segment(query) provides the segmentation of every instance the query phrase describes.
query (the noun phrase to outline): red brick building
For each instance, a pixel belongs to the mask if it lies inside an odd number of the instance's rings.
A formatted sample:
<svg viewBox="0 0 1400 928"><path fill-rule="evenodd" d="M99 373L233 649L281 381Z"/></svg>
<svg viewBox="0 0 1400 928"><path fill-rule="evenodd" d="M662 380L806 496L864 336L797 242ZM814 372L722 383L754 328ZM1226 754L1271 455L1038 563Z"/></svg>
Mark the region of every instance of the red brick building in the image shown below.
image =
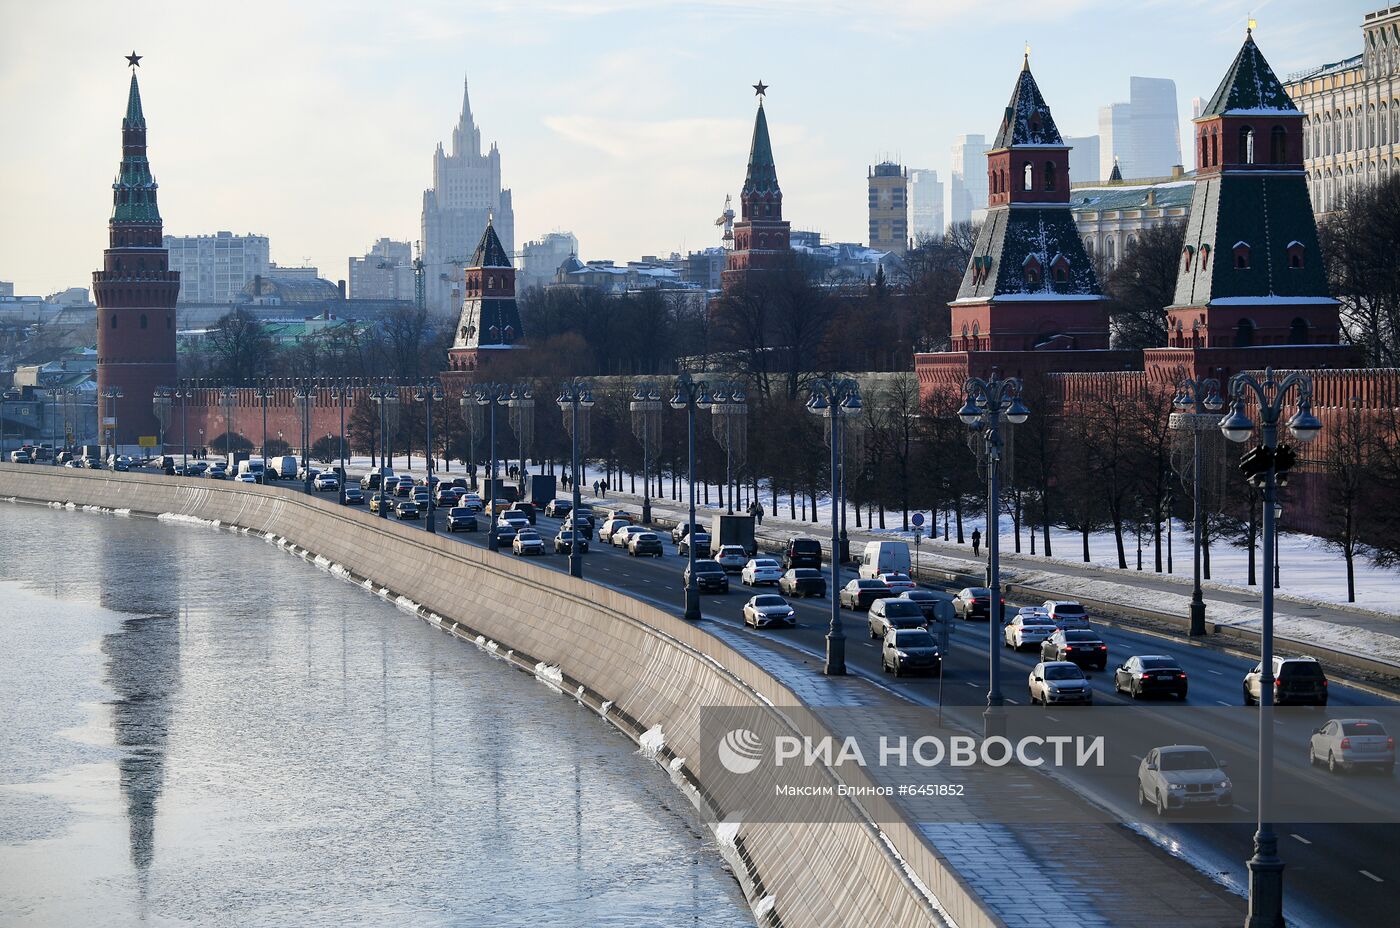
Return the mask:
<svg viewBox="0 0 1400 928"><path fill-rule="evenodd" d="M109 224L109 246L104 252L104 268L93 273L94 298L97 306L97 370L99 416L104 422L104 441L124 453L135 453L143 435L155 440L161 428L154 412L153 396L156 388L174 385L177 375L175 307L180 285L180 273L169 270L168 253L162 242L162 223L157 204L157 188L147 159L146 128L136 73L140 58L133 53L128 59L133 68L126 112L122 122L122 159L113 186L113 210ZM121 391L120 398L103 398L108 391Z"/></svg>

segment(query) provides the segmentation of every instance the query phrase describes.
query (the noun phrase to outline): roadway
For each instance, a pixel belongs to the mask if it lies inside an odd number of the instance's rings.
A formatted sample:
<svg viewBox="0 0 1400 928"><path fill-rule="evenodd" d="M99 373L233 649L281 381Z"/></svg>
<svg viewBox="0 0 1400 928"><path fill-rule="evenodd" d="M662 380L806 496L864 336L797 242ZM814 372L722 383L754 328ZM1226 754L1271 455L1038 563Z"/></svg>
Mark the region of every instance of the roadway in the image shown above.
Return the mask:
<svg viewBox="0 0 1400 928"><path fill-rule="evenodd" d="M1341 783L1322 770L1311 773L1319 790L1360 787L1368 799L1387 804L1391 815L1377 818L1378 824L1277 824L1281 855L1285 862L1286 913L1310 925L1365 926L1393 923L1400 872L1400 852L1395 845L1394 805L1400 798L1393 779L1353 774ZM988 656L988 625L956 621L941 678L895 678L882 674L879 643L869 638L864 614L843 610L848 670L921 706L949 706L985 706ZM1112 669L1132 654L1170 654L1189 674L1189 706L1241 706L1241 680L1256 661L1188 642L1105 625L1095 625L1109 649L1108 671L1090 674L1096 705L1139 705L1113 690ZM1253 852L1253 824L1204 824L1156 820L1152 813L1138 810L1134 800L1096 795L1091 798L1163 848L1188 859L1209 875L1236 887L1248 883L1244 862ZM666 553L662 558L631 558L624 549L594 540L583 559L585 578L630 594L679 615L683 604L681 575L685 562L662 530ZM791 599L799 620L796 628L758 631L744 625L741 609L752 592L732 575L730 594L701 596L703 619L789 654L798 654L819 674L830 618L830 599ZM1329 688L1329 707L1316 711L1316 725L1329 718L1357 715L1347 707L1398 706L1397 701L1334 681ZM1026 705L1026 678L1039 653L1001 650L1003 691L1009 705ZM552 541L560 522L540 515L537 528L549 552L535 562L566 573L568 557L552 554ZM1293 726L1278 737L1278 759L1305 750L1306 730ZM1221 713L1220 724L1238 726L1235 735L1247 744L1257 739L1257 729L1244 714ZM482 531L450 535L462 543L486 546L485 518ZM1253 781L1253 769L1230 768L1239 785ZM438 532L445 535L446 513L438 510ZM1024 604L1007 601L1008 615ZM843 582L854 576L854 570L842 569ZM1188 736L1173 739L1178 743L1200 740ZM282 485L299 491L300 483Z"/></svg>

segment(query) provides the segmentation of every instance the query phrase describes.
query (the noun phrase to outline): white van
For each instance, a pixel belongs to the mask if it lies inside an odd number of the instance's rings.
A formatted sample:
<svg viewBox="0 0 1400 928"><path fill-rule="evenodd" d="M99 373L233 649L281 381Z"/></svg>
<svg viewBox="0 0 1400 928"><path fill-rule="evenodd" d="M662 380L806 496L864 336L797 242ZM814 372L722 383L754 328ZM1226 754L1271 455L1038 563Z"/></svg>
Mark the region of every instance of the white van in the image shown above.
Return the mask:
<svg viewBox="0 0 1400 928"><path fill-rule="evenodd" d="M264 482L264 476L265 466L262 457L252 457L239 463L238 467L237 476L241 477L247 473L255 477L259 483Z"/></svg>
<svg viewBox="0 0 1400 928"><path fill-rule="evenodd" d="M859 579L877 579L882 573L909 573L911 564L908 544L903 541L872 541L867 543L860 562Z"/></svg>
<svg viewBox="0 0 1400 928"><path fill-rule="evenodd" d="M285 455L281 456L273 456L268 463L269 473L269 478L288 480L296 478L298 471L298 465L297 458L293 455Z"/></svg>

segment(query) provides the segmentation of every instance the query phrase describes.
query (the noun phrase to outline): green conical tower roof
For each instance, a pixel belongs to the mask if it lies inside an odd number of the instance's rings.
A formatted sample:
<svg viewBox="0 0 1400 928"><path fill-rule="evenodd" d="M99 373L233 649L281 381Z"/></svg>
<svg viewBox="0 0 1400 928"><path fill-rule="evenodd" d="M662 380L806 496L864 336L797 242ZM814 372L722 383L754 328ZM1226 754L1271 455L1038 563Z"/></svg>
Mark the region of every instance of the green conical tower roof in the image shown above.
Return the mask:
<svg viewBox="0 0 1400 928"><path fill-rule="evenodd" d="M1005 110L1003 120L992 146L992 151L1018 145L1063 145L1063 140L1056 126L1050 110L1040 91L1029 67L1027 56L1020 73L1011 98Z"/></svg>
<svg viewBox="0 0 1400 928"><path fill-rule="evenodd" d="M512 267L512 263L494 229L492 218L488 218L488 224L476 249L470 267L501 267L508 268Z"/></svg>
<svg viewBox="0 0 1400 928"><path fill-rule="evenodd" d="M136 73L132 72L127 108L122 125L123 156L118 174L113 183L114 206L111 223L161 223L157 202L157 185L151 173L146 153L146 128Z"/></svg>
<svg viewBox="0 0 1400 928"><path fill-rule="evenodd" d="M1294 104L1253 40L1251 29L1235 60L1201 114L1201 118L1234 113L1244 113L1256 111L1281 112L1298 112Z"/></svg>
<svg viewBox="0 0 1400 928"><path fill-rule="evenodd" d="M780 192L764 108L760 100L756 116L746 177L742 193L747 194L755 193L759 194Z"/></svg>

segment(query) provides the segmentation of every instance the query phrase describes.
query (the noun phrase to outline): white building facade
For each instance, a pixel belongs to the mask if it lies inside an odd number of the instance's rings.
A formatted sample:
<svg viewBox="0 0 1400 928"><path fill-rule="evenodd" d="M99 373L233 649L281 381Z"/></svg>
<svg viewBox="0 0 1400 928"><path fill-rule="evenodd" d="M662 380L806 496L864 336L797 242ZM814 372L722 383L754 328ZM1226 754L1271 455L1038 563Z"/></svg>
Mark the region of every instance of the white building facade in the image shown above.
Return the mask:
<svg viewBox="0 0 1400 928"><path fill-rule="evenodd" d="M572 255L577 257L579 245L576 236L570 232L551 232L536 240L526 242L522 249L520 269L517 275L517 293L522 293L532 287L541 286L551 283L560 267Z"/></svg>
<svg viewBox="0 0 1400 928"><path fill-rule="evenodd" d="M267 276L270 265L269 237L258 235L236 235L224 230L212 235L180 236L163 235L163 246L169 251L169 269L180 273L179 303L233 303L248 283L258 276Z"/></svg>
<svg viewBox="0 0 1400 928"><path fill-rule="evenodd" d="M949 225L961 222L980 222L986 213L988 198L988 182L985 156L990 147L982 134L966 134L958 137L952 149L951 170L944 191L945 202L944 215Z"/></svg>
<svg viewBox="0 0 1400 928"><path fill-rule="evenodd" d="M909 190L911 233L916 241L922 238L942 238L946 229L944 214L944 185L939 179L936 171L928 169L910 169L909 174Z"/></svg>
<svg viewBox="0 0 1400 928"><path fill-rule="evenodd" d="M412 263L412 251L409 243L380 238L365 256L349 258L348 275L349 299L412 300L416 297Z"/></svg>
<svg viewBox="0 0 1400 928"><path fill-rule="evenodd" d="M1314 213L1321 214L1337 209L1351 190L1385 179L1400 168L1400 4L1364 15L1362 54L1290 76L1283 87L1304 116L1304 161Z"/></svg>

